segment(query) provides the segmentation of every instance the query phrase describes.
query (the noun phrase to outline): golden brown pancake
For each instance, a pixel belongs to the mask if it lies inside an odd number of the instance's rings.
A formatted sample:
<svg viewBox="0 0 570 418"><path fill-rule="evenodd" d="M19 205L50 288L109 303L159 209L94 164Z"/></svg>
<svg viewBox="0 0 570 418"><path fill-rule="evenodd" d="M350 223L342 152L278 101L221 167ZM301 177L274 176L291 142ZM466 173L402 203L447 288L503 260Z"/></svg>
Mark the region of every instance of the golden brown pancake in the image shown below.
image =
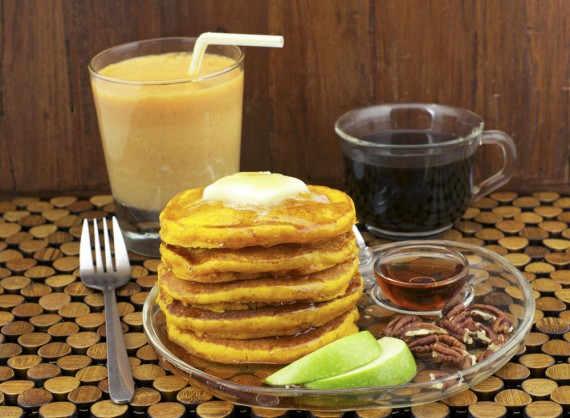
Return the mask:
<svg viewBox="0 0 570 418"><path fill-rule="evenodd" d="M254 190L269 190L269 200L256 199L264 194L252 195L255 199L234 199L238 194L222 189L209 189L219 200L203 200L204 188L185 191L175 196L161 213L161 263L158 267L159 305L165 315L169 339L204 361L227 363L257 363L280 364L291 362L335 340L358 331L355 323L358 318L357 302L363 291L362 279L358 271L357 247L351 229L356 220L353 202L345 193L322 186L293 187L286 183L272 183L277 177L256 183L249 176L243 176L250 184L241 184L246 190L255 183ZM267 201L267 204L245 204L249 202Z"/></svg>
<svg viewBox="0 0 570 418"><path fill-rule="evenodd" d="M336 236L349 232L356 221L354 206L349 196L340 191L322 186L308 186L310 193L305 193L272 206L229 206L220 201L206 201L202 200L203 188L189 190L179 193L170 201L160 215L161 228L160 233L163 242L177 246L191 248L232 248L236 249L253 246L270 246L287 243L310 243L330 239Z"/></svg>
<svg viewBox="0 0 570 418"><path fill-rule="evenodd" d="M297 276L309 274L326 269L356 256L358 251L353 234L342 234L332 239L311 244L282 244L266 248L258 246L235 249L222 248L216 249L185 248L162 244L160 248L163 263L180 279L206 283L212 283L251 279L270 276Z"/></svg>
<svg viewBox="0 0 570 418"><path fill-rule="evenodd" d="M246 340L214 338L204 338L196 336L193 332L179 328L167 319L167 330L170 340L183 347L190 353L212 361L223 363L259 363L282 364L292 362L339 338L358 332L355 322L358 318L358 310L355 308L324 325L295 336L260 338Z"/></svg>
<svg viewBox="0 0 570 418"><path fill-rule="evenodd" d="M354 258L333 267L307 276L289 277L274 277L236 281L224 283L201 283L178 279L172 272L167 270L161 262L158 267L158 283L164 293L174 299L190 305L208 305L259 302L267 304L273 304L288 303L298 301L311 301L318 302L332 299L344 294L352 278L358 272L358 259Z"/></svg>
<svg viewBox="0 0 570 418"><path fill-rule="evenodd" d="M161 292L158 299L159 306L170 323L181 329L192 331L197 337L243 339L260 338L275 336L295 335L310 328L323 325L353 308L362 295L363 289L363 284L361 276L358 272L353 278L345 294L337 298L323 302L301 302L271 307L238 311L226 311L221 313L185 305L179 301L173 300Z"/></svg>

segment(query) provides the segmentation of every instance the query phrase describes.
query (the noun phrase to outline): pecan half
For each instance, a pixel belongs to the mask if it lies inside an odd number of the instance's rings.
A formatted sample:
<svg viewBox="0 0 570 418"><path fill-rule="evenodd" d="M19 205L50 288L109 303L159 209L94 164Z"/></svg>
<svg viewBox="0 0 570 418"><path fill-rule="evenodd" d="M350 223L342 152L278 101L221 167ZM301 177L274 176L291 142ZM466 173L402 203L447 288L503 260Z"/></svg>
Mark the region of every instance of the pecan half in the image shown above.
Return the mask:
<svg viewBox="0 0 570 418"><path fill-rule="evenodd" d="M384 335L399 338L402 336L407 326L413 323L418 322L423 322L422 318L416 315L403 315L395 317L389 322L384 330Z"/></svg>
<svg viewBox="0 0 570 418"><path fill-rule="evenodd" d="M500 317L496 319L492 326L492 330L498 334L510 334L513 330L513 326L510 320L505 316L504 317Z"/></svg>
<svg viewBox="0 0 570 418"><path fill-rule="evenodd" d="M439 323L441 327L447 331L450 335L454 337L458 340L468 345L473 343L473 339L469 336L469 330L454 323L446 319L442 318Z"/></svg>
<svg viewBox="0 0 570 418"><path fill-rule="evenodd" d="M454 316L452 318L448 318L449 321L462 327L464 327L467 322L472 321L472 319L471 312L466 310L465 310L458 313Z"/></svg>
<svg viewBox="0 0 570 418"><path fill-rule="evenodd" d="M498 317L504 316L505 314L497 308L491 305L483 304L473 304L466 309L472 312L478 311L476 312L482 315L486 316L492 320L494 320Z"/></svg>
<svg viewBox="0 0 570 418"><path fill-rule="evenodd" d="M472 356L466 351L456 347L450 347L442 343L437 342L433 346L432 358L436 361L444 363L450 363L457 364L460 368L464 369L469 367L474 364L474 360Z"/></svg>
<svg viewBox="0 0 570 418"><path fill-rule="evenodd" d="M458 301L455 301L444 306L442 310L442 316L447 318L450 319L454 318L456 315L466 310L464 304Z"/></svg>
<svg viewBox="0 0 570 418"><path fill-rule="evenodd" d="M484 304L474 304L467 309L474 318L478 318L489 323L492 331L497 334L509 334L512 332L513 328L512 324L504 312L493 306Z"/></svg>
<svg viewBox="0 0 570 418"><path fill-rule="evenodd" d="M433 323L421 322L413 322L408 325L404 330L402 337L410 339L431 335L438 334L447 334L446 330Z"/></svg>
<svg viewBox="0 0 570 418"><path fill-rule="evenodd" d="M415 340L408 344L408 346L412 352L419 354L429 353L433 351L433 345L438 342L442 343L450 347L455 347L466 351L466 346L461 342L454 337L450 335L433 334Z"/></svg>

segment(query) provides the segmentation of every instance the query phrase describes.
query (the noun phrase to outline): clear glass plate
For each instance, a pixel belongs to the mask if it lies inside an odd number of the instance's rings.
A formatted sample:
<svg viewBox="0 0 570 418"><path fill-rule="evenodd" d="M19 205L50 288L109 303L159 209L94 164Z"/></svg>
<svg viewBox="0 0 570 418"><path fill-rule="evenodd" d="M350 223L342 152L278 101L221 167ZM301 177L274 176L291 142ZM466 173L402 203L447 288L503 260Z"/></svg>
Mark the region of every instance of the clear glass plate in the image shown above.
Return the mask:
<svg viewBox="0 0 570 418"><path fill-rule="evenodd" d="M520 271L500 256L483 248L457 242L433 240L429 241L407 241L379 246L371 249L372 257L390 248L413 243L435 244L458 250L468 258L470 269L469 290L462 293L465 297L465 303L483 303L494 306L506 312L513 323L514 328L509 340L491 356L464 370L451 370L446 366L435 366L430 360L417 359L419 373L413 381L403 385L334 390L312 390L298 387L282 388L261 385L262 379L283 366L261 365L233 365L213 363L193 356L177 345L169 341L165 331L165 319L156 302L158 288L154 286L145 303L143 313L144 327L150 343L154 347L162 365L174 373L182 376L198 387L207 390L217 397L234 403L254 407L322 411L344 411L373 408L401 408L441 400L479 383L499 369L524 348L525 339L531 328L535 310L535 304L530 285ZM367 329L379 337L384 325L397 313L390 311L372 281L369 268L362 264L361 270L367 283L365 294L359 305L361 312L361 329ZM443 367L448 375L434 380L427 380L430 371L437 371Z"/></svg>

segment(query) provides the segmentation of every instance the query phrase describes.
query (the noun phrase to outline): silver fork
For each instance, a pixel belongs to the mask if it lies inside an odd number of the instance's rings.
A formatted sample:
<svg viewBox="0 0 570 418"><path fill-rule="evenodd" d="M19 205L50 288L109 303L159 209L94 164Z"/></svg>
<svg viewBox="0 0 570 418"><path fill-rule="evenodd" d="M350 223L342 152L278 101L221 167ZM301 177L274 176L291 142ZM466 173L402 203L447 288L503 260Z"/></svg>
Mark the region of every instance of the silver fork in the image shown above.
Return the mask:
<svg viewBox="0 0 570 418"><path fill-rule="evenodd" d="M88 221L84 219L80 244L80 273L81 279L85 286L102 291L104 296L105 308L108 378L110 399L116 403L128 403L134 395L134 384L118 313L117 304L114 290L128 283L130 279L130 265L126 247L117 220L113 216L113 235L115 258L115 266L113 266L109 236L106 220L103 219L103 231L105 254L105 263L103 265L97 220L93 220L95 263L94 267Z"/></svg>

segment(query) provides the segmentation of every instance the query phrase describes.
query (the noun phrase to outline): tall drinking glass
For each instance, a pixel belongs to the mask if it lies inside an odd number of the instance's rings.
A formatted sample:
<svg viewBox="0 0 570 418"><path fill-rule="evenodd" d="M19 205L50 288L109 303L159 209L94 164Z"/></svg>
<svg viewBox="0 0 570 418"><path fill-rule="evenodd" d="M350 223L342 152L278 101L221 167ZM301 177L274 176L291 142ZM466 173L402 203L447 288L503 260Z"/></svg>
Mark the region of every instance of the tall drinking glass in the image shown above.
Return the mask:
<svg viewBox="0 0 570 418"><path fill-rule="evenodd" d="M159 257L159 213L170 199L181 190L204 186L222 177L239 171L243 96L244 54L237 46L209 46L199 74L193 78L187 75L196 38L159 38L115 46L96 55L89 64L93 94L108 173L117 215L128 249L147 256Z"/></svg>

